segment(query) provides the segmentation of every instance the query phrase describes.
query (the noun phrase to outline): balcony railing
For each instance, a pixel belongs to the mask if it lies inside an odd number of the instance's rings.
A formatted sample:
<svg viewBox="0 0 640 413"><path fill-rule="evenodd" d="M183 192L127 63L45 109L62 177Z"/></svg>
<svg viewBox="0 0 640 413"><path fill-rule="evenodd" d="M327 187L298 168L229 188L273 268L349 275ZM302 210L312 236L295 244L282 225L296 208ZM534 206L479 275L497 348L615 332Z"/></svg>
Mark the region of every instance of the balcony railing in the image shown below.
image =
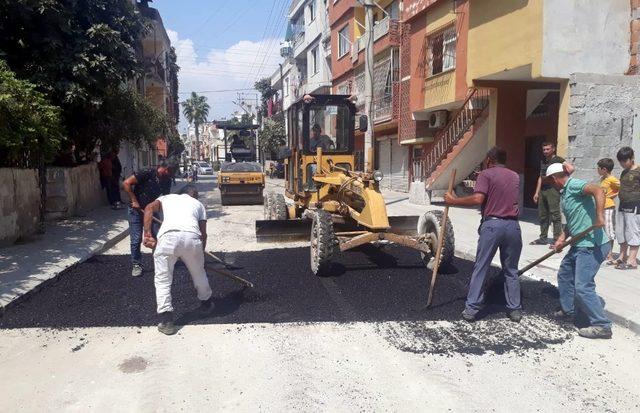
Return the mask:
<svg viewBox="0 0 640 413"><path fill-rule="evenodd" d="M374 42L378 40L389 32L390 22L390 21L389 17L385 17L385 18L381 20L376 24L375 24L373 29L374 37Z"/></svg>

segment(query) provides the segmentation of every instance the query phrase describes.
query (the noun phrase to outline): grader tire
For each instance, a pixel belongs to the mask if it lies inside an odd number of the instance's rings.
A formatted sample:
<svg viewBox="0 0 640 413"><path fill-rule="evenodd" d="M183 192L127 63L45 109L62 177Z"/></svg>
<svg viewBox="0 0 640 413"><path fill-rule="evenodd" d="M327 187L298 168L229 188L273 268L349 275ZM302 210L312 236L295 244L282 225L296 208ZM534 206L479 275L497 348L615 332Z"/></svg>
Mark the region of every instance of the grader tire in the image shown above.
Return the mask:
<svg viewBox="0 0 640 413"><path fill-rule="evenodd" d="M419 235L432 234L431 239L437 240L432 245L431 253L427 254L421 253L422 259L425 265L428 265L431 260L435 258L437 245L437 241L439 239L443 216L444 215L442 211L428 211L419 218L417 231ZM446 266L452 263L455 251L455 240L453 227L449 218L447 216L447 223L441 256L441 265Z"/></svg>
<svg viewBox="0 0 640 413"><path fill-rule="evenodd" d="M272 209L273 207L274 219L279 220L284 220L288 219L288 209L285 200L284 196L281 194L275 194L273 198Z"/></svg>
<svg viewBox="0 0 640 413"><path fill-rule="evenodd" d="M273 214L273 208L274 198L275 194L273 192L269 192L264 199L263 203L264 207L264 219L267 220L272 220L274 215Z"/></svg>
<svg viewBox="0 0 640 413"><path fill-rule="evenodd" d="M325 211L319 210L313 214L310 242L311 242L310 251L310 259L311 269L314 275L319 276L323 276L327 274L331 266L331 260L334 253L337 242L336 241L331 214Z"/></svg>

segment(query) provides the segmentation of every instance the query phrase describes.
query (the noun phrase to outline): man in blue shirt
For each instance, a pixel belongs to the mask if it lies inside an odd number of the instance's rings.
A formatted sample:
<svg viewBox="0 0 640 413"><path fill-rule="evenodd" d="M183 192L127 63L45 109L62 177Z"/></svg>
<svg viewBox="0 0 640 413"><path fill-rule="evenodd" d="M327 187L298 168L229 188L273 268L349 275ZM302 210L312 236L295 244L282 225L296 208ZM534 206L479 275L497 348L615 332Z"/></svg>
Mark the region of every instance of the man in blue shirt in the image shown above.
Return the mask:
<svg viewBox="0 0 640 413"><path fill-rule="evenodd" d="M561 308L558 312L558 316L574 316L576 301L589 320L591 326L579 329L578 335L588 338L612 338L611 322L604 313L603 303L595 290L595 277L601 265L605 260L611 247L603 228L605 224L604 211L605 198L604 193L600 187L569 176L561 163L550 164L547 170L547 182L552 185L561 192L560 205L567 222L563 232L553 246L557 252L561 251L567 238L579 234L592 226L596 227L589 235L572 246L562 261L558 273L558 286Z"/></svg>

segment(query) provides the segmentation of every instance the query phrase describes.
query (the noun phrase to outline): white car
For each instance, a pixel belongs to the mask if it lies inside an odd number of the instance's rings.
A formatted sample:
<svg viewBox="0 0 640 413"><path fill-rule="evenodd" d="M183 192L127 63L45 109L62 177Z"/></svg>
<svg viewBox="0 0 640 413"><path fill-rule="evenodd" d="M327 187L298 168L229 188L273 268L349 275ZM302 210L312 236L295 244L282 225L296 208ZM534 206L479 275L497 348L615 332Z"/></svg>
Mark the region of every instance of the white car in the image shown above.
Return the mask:
<svg viewBox="0 0 640 413"><path fill-rule="evenodd" d="M199 175L213 175L213 169L211 165L209 163L205 162L193 162L195 163L193 164L197 166L197 171Z"/></svg>

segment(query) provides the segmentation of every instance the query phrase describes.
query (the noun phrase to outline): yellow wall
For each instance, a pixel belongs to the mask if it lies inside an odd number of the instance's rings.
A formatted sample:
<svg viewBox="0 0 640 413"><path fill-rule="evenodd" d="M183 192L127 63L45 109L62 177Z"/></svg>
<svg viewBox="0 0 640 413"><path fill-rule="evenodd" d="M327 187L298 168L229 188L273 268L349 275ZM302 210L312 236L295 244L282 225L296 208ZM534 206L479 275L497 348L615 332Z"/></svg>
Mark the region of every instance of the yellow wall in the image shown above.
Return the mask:
<svg viewBox="0 0 640 413"><path fill-rule="evenodd" d="M429 77L425 80L425 108L428 109L452 103L455 101L456 84L455 79L455 72L454 70ZM427 36L448 26L456 21L456 14L454 13L452 3L447 1L443 1L437 6L429 10L426 15L427 24L426 28Z"/></svg>
<svg viewBox="0 0 640 413"><path fill-rule="evenodd" d="M365 26L365 11L363 7L356 7L354 10L354 40L360 37L365 34L365 29L361 26Z"/></svg>
<svg viewBox="0 0 640 413"><path fill-rule="evenodd" d="M570 89L567 79L561 82L560 91L560 105L558 115L557 149L557 153L559 156L566 157L568 152L568 143L569 129L568 131L569 113Z"/></svg>
<svg viewBox="0 0 640 413"><path fill-rule="evenodd" d="M516 77L510 80L525 80L540 77L541 71L543 31L542 0L471 0L468 42L468 60L467 83L471 84L473 80L492 75L499 75L495 78L508 79L508 75L503 71L518 68Z"/></svg>

